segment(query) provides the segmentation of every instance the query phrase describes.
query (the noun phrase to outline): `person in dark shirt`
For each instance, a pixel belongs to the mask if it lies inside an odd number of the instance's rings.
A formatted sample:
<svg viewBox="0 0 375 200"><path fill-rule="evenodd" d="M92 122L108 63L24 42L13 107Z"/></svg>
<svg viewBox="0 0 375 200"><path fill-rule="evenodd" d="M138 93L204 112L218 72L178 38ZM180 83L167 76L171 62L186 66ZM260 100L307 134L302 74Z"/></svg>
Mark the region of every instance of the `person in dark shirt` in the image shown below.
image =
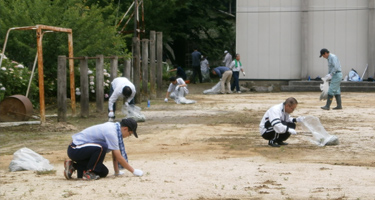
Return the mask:
<svg viewBox="0 0 375 200"><path fill-rule="evenodd" d="M169 72L177 71L176 72L176 77L178 78L182 78L185 82L187 78L187 77L185 72L182 67L177 66L179 65L174 65L174 69L169 70Z"/></svg>
<svg viewBox="0 0 375 200"><path fill-rule="evenodd" d="M198 48L194 48L194 52L192 54L192 65L193 73L191 81L194 85L196 83L195 78L196 80L196 75L198 75L199 81L201 84L202 82L202 76L200 67L201 55L202 55L198 50Z"/></svg>

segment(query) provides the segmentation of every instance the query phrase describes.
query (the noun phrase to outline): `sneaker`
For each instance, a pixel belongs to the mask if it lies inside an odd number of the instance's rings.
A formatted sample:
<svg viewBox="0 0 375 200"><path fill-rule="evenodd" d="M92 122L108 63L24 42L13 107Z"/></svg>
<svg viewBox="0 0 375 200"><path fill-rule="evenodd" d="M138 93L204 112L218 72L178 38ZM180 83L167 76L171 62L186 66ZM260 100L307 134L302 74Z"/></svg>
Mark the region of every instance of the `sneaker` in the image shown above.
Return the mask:
<svg viewBox="0 0 375 200"><path fill-rule="evenodd" d="M278 141L277 144L282 145L288 145L288 143L282 141Z"/></svg>
<svg viewBox="0 0 375 200"><path fill-rule="evenodd" d="M241 94L241 91L237 91L238 94Z"/></svg>
<svg viewBox="0 0 375 200"><path fill-rule="evenodd" d="M268 145L274 147L280 147L280 145L279 145L273 140L269 140L269 141Z"/></svg>
<svg viewBox="0 0 375 200"><path fill-rule="evenodd" d="M65 178L69 180L70 179L71 179L73 172L74 174L75 168L73 166L73 161L71 160L67 160L65 161L64 162L64 168L65 166L64 174Z"/></svg>
<svg viewBox="0 0 375 200"><path fill-rule="evenodd" d="M99 179L99 176L94 173L95 172L89 171L84 171L82 179L85 180L95 180Z"/></svg>

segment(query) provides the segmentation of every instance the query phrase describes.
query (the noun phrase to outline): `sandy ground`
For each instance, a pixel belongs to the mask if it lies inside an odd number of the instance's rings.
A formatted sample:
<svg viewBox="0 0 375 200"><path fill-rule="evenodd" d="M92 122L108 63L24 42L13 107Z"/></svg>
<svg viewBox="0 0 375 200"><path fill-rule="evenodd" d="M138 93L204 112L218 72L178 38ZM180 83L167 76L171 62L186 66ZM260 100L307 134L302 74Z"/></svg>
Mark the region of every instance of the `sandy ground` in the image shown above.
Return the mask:
<svg viewBox="0 0 375 200"><path fill-rule="evenodd" d="M110 176L94 181L66 180L63 175L63 162L66 158L66 148L53 149L42 154L55 166L56 174L39 175L31 171L9 172L7 168L13 155L1 155L1 180L0 199L212 199L375 199L375 147L374 143L375 123L375 93L342 93L344 110L323 111L319 108L326 103L318 101L320 93L311 92L293 93L248 93L224 95L203 95L191 85L192 93L187 98L197 100L197 104L187 105L177 105L173 102L163 103L162 99L151 101L151 108L144 108L142 112L147 118L146 122L139 123L138 139L132 137L124 140L130 163L133 167L144 171L144 176L136 177L126 171L124 175L115 178L111 161L111 155L107 155L105 163L110 170ZM291 116L305 116L309 115L319 117L326 130L339 138L340 145L320 147L310 142L311 134L297 127L298 134L288 139L289 145L278 148L269 147L258 133L258 124L265 111L271 106L282 102L291 95L299 101L299 105ZM42 151L36 147L24 145L29 148ZM68 133L67 138L74 133Z"/></svg>

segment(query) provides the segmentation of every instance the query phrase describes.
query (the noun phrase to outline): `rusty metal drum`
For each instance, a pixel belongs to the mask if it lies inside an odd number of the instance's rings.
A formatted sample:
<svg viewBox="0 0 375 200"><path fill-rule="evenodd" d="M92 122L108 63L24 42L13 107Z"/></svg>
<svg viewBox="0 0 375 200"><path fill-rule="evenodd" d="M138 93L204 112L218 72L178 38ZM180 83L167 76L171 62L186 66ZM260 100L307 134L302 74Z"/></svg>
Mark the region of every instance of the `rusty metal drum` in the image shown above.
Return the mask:
<svg viewBox="0 0 375 200"><path fill-rule="evenodd" d="M30 118L33 112L33 109L31 101L25 96L21 95L13 95L8 97L7 97L2 101L0 103L0 121L5 122L26 121Z"/></svg>

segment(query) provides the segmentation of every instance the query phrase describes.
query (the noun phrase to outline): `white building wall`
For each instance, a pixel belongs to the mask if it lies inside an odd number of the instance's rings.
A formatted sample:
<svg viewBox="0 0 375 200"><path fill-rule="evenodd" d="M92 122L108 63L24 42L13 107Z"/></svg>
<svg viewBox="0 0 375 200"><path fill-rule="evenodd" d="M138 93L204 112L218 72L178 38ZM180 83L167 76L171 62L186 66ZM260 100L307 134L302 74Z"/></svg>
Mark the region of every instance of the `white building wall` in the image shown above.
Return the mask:
<svg viewBox="0 0 375 200"><path fill-rule="evenodd" d="M247 73L245 77L241 76L240 79L269 79L279 80L304 79L309 76L313 78L326 75L328 71L327 62L325 58L319 58L319 52L321 48L327 48L332 53L337 55L341 63L344 76L348 74L351 68L355 68L360 74L363 73L365 67L368 62L368 35L369 31L368 26L368 0L307 0L307 33L302 36L302 0L237 0L236 29L236 52L241 54L241 60ZM306 51L307 58L303 60L302 53L302 40L307 40L306 45ZM306 72L301 71L303 64L308 66Z"/></svg>

